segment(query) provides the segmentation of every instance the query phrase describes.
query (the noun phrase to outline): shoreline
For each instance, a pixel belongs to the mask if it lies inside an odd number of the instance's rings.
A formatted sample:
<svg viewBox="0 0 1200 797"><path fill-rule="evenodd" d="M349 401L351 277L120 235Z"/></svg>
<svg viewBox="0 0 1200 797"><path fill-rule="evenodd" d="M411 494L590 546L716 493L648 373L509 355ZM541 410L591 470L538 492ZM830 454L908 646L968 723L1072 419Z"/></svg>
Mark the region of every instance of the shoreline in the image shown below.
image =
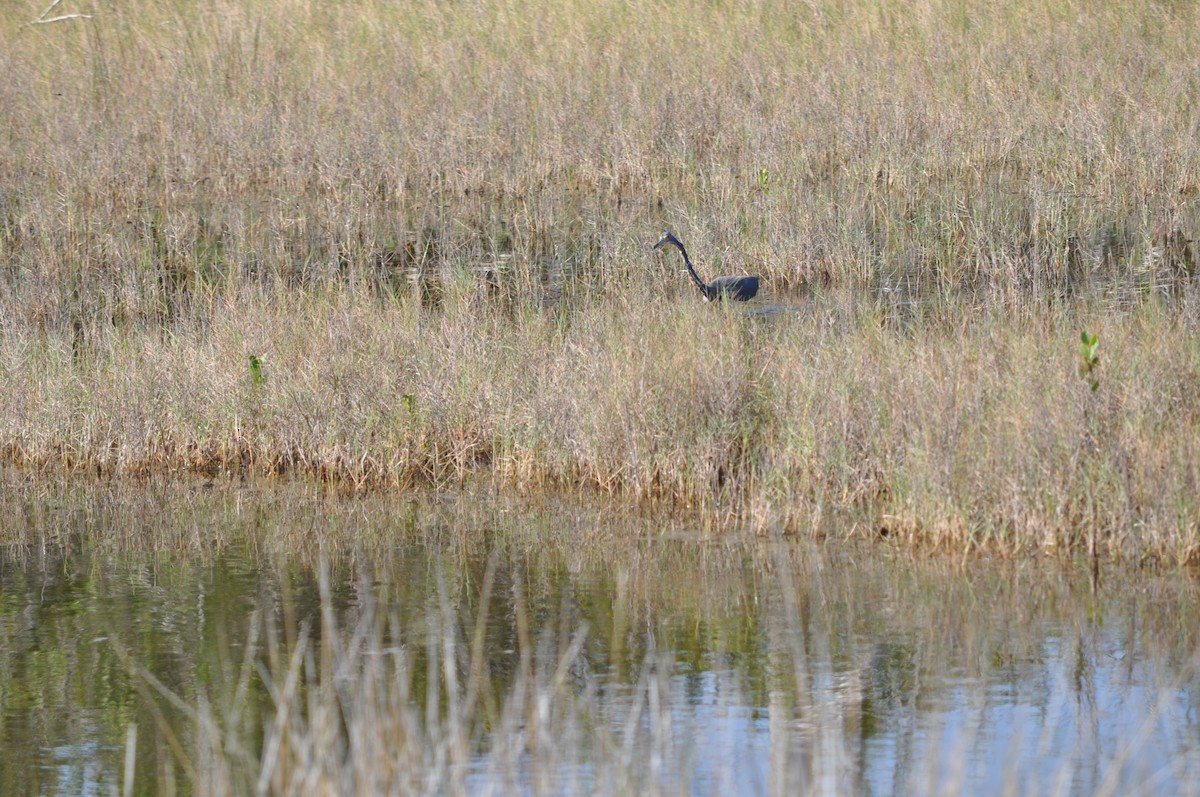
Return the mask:
<svg viewBox="0 0 1200 797"><path fill-rule="evenodd" d="M222 310L162 335L159 330L116 330L89 340L87 356L73 355L67 335L7 337L0 344L0 360L12 389L0 401L0 455L8 465L100 476L144 476L177 470L214 476L293 477L353 490L452 489L471 479L522 494L581 491L632 506L648 503L767 533L844 537L881 536L908 546L990 551L1012 556L1058 551L1107 559L1154 558L1186 565L1197 561L1200 398L1188 389L1200 368L1200 347L1183 333L1187 321L1173 312L1108 313L1096 328L1102 358L1095 393L1079 375L1076 313L1015 320L993 314L969 321L956 311L899 329L879 324L872 311L834 297L812 298L804 313L769 319L694 303L583 304L565 314L481 315L473 304L429 313L411 305L385 306L336 293L321 300L265 299Z"/></svg>

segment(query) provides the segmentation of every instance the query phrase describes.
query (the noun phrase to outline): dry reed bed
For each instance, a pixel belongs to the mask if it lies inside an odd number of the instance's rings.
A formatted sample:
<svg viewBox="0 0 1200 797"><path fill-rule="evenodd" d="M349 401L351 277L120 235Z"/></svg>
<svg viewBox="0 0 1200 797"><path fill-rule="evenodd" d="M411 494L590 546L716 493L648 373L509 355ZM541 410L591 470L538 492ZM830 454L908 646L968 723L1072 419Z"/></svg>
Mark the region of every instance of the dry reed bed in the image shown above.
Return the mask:
<svg viewBox="0 0 1200 797"><path fill-rule="evenodd" d="M451 485L482 474L523 489L584 486L751 519L755 526L822 534L888 533L920 543L991 544L1012 551L1097 544L1114 553L1193 559L1196 551L1200 347L1177 315L1148 311L1101 322L1101 387L1093 394L1077 375L1077 327L1072 317L1023 318L955 312L898 329L849 301L814 300L800 313L764 318L689 302L597 304L560 315L529 309L517 318L482 310L474 298L450 298L436 314L341 296L301 301L263 300L213 308L211 319L156 332L106 330L73 356L70 336L6 336L0 351L0 367L7 389L0 400L0 438L7 461L104 473L141 473L182 467L206 472L297 473L367 486ZM250 372L251 353L264 361L260 382Z"/></svg>
<svg viewBox="0 0 1200 797"><path fill-rule="evenodd" d="M494 265L520 297L546 268L566 269L587 289L618 294L648 288L644 244L662 226L675 229L717 269L763 272L770 284L904 285L1018 303L1084 284L1123 298L1193 273L1200 171L1196 146L1200 10L1151 4L988 3L832 4L590 3L342 4L326 9L290 0L263 3L97 5L93 18L29 27L17 5L0 12L0 122L0 240L6 313L55 326L174 318L196 294L231 294L244 287L361 283L392 291L408 270Z"/></svg>
<svg viewBox="0 0 1200 797"><path fill-rule="evenodd" d="M0 15L0 359L4 367L0 452L11 463L137 473L160 467L299 472L356 483L449 482L482 473L525 487L580 484L713 509L764 528L897 535L921 542L994 545L1007 550L1085 548L1190 561L1197 556L1192 251L1200 173L1196 146L1199 11L1148 4L850 4L595 3L341 4L257 3L95 5L91 18L28 26L13 6ZM692 306L686 285L645 251L659 227L677 229L712 273L754 270L775 293L801 285L822 293L802 315L756 321ZM1093 398L1073 375L1079 321L1102 334L1102 386ZM917 317L892 327L894 297ZM247 371L250 354L267 363L261 385Z"/></svg>

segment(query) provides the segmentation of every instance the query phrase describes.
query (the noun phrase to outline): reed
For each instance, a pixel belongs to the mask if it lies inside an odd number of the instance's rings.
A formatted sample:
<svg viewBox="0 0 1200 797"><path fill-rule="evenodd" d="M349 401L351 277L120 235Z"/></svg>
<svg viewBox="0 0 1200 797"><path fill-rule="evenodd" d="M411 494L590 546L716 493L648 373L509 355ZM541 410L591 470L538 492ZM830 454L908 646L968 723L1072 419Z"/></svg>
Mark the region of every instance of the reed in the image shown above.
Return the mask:
<svg viewBox="0 0 1200 797"><path fill-rule="evenodd" d="M0 11L0 315L0 455L6 462L100 473L187 468L211 474L299 473L352 485L404 487L481 477L527 490L583 487L681 506L762 529L897 539L964 549L1053 550L1192 561L1197 557L1194 234L1197 218L1195 8L1145 4L926 3L916 10L876 0L850 4L600 3L337 5L272 0L251 5L136 2L49 24L26 24L17 5ZM662 228L676 230L709 273L761 273L768 302L793 308L764 319L697 305L688 284L648 250ZM1076 375L1080 327L1099 334L1098 390L1092 395Z"/></svg>
<svg viewBox="0 0 1200 797"><path fill-rule="evenodd" d="M690 543L676 547L667 544L617 578L616 611L594 616L615 626L591 628L567 598L559 609L516 569L506 579L495 548L485 573L470 566L465 574L435 553L430 564L455 573L405 612L382 609L396 582L360 583L352 608L341 608L327 562L319 564L319 603L295 629L260 607L250 618L244 661L225 662L226 672L188 704L132 662L130 676L150 705L180 703L183 716L173 729L188 745L170 753L196 793L436 794L697 794L823 787L836 794L861 792L868 782L898 793L966 793L987 785L1000 794L1040 792L1049 778L1098 794L1138 781L1137 770L1192 794L1196 761L1185 743L1166 751L1150 729L1178 719L1179 692L1196 671L1184 605L1193 588L1180 578L1137 580L1147 602L1137 610L1116 596L1130 585L1112 582L1101 606L1078 589L1087 578L1018 566L956 567L923 559L868 565L869 576L842 559L844 550L735 544L706 558ZM1119 718L1140 732L1114 739L1078 717L1100 711L1091 702L1115 635L1134 635L1137 623L1145 623L1142 655L1165 670L1107 696L1130 713ZM981 696L1019 672L1030 684L1009 688L1046 705L1025 728L1032 740L1007 727L1014 696L990 703ZM1073 646L1071 654L1046 654L1046 613ZM553 522L542 555L576 557ZM805 618L801 602L820 600L839 610ZM1100 610L1117 630L1101 633L1085 616ZM247 701L243 693L260 678L269 700ZM756 579L728 555L732 550L753 560ZM965 691L974 696L954 710L942 702ZM530 561L540 556L517 542L510 553ZM666 623L674 612L699 618L691 625ZM903 613L879 610L887 599L909 608ZM540 626L530 596L540 596ZM497 636L517 649L496 650ZM1089 706L1075 710L1065 692ZM881 767L872 755L895 761Z"/></svg>
<svg viewBox="0 0 1200 797"><path fill-rule="evenodd" d="M706 794L826 789L832 793L1041 793L1046 783L1069 782L1088 795L1145 783L1191 795L1200 765L1188 734L1200 588L1190 574L1115 567L1096 584L1084 567L931 557L920 552L697 534L690 523L567 501L534 509L528 501L470 495L399 503L388 493L335 501L310 481L200 489L193 479L156 478L148 485L44 479L0 469L0 566L7 595L0 659L10 736L0 750L0 784L9 792L82 783L132 783L133 794L358 793Z"/></svg>

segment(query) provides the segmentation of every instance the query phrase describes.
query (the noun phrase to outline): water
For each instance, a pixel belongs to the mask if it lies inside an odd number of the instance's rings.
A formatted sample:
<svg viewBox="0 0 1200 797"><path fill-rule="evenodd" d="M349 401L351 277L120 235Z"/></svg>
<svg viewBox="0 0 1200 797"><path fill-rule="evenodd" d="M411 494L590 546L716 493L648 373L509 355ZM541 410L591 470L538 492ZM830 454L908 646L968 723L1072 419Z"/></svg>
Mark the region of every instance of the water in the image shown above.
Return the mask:
<svg viewBox="0 0 1200 797"><path fill-rule="evenodd" d="M130 756L133 794L244 792L291 782L297 793L402 792L457 793L1193 794L1200 790L1200 679L1196 671L1200 592L1194 575L1112 570L1094 582L1085 567L976 560L951 562L874 547L863 549L699 531L675 519L615 516L610 508L558 502L531 507L481 493L404 499L330 496L296 485L203 485L194 481L130 486L49 484L6 473L0 508L0 794L122 794ZM297 725L280 735L279 695L289 672L298 673Z"/></svg>

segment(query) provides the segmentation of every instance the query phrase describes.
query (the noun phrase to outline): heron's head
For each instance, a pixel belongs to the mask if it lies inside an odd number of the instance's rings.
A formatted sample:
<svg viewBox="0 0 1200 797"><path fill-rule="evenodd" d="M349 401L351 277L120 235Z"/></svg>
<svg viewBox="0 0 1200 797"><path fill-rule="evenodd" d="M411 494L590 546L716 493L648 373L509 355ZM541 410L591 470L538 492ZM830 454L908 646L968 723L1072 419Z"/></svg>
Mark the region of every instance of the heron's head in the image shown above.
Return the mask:
<svg viewBox="0 0 1200 797"><path fill-rule="evenodd" d="M668 230L661 233L660 237L654 247L654 249L658 249L669 243L672 244L679 245L677 240Z"/></svg>

